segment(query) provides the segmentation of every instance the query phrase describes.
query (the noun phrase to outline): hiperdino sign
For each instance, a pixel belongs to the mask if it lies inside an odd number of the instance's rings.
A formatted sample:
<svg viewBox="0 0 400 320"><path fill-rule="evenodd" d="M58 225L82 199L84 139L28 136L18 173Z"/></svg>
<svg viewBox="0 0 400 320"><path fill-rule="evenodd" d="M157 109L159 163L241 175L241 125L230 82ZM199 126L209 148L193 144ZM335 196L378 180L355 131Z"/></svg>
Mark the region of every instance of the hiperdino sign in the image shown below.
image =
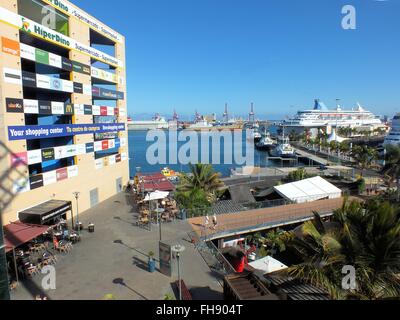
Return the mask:
<svg viewBox="0 0 400 320"><path fill-rule="evenodd" d="M116 67L123 67L122 61L89 46L80 43L71 38L50 29L31 20L0 7L0 21L3 21L32 35L48 41L56 43L66 48L75 50L88 55L95 59L106 63Z"/></svg>
<svg viewBox="0 0 400 320"><path fill-rule="evenodd" d="M76 18L82 22L85 23L98 32L108 37L117 42L122 42L122 36L112 30L106 26L99 22L70 3L64 0L43 0L43 1L59 10L68 15Z"/></svg>
<svg viewBox="0 0 400 320"><path fill-rule="evenodd" d="M52 41L56 42L68 47L71 45L70 41L64 36L63 35L46 28L46 30L41 26L37 24L36 23L33 27L33 32L36 34L40 35L42 38L51 40ZM30 24L25 18L22 18L22 30L28 33L32 32Z"/></svg>

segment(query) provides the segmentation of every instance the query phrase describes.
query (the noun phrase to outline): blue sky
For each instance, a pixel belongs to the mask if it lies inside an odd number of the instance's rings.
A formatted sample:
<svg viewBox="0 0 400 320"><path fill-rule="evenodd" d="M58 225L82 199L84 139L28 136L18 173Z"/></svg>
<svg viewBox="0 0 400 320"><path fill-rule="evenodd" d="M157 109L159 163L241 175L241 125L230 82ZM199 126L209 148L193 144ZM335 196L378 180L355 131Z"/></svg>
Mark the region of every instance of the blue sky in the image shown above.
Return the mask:
<svg viewBox="0 0 400 320"><path fill-rule="evenodd" d="M333 106L339 97L344 108L352 108L357 101L375 113L391 115L400 110L400 0L377 1L371 0L192 0L99 0L95 2L87 0L71 0L77 5L126 36L127 48L128 96L128 114L141 117L156 112L167 115L175 108L179 114L193 115L196 108L201 113L216 112L220 117L227 101L231 115L246 115L253 101L257 115L271 119L275 119L294 114L299 109L313 106L313 98L319 98L329 106ZM353 4L357 11L357 30L345 30L341 29L342 7L347 4ZM120 7L115 12L109 6Z"/></svg>

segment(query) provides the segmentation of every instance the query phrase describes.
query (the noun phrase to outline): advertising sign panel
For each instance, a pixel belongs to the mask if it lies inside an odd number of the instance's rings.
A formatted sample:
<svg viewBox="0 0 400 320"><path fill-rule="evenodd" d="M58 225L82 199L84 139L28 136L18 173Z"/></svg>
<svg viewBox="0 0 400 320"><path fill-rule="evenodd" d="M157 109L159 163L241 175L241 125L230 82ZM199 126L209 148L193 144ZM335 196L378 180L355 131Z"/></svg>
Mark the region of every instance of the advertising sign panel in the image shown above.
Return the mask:
<svg viewBox="0 0 400 320"><path fill-rule="evenodd" d="M22 99L6 98L6 111L12 113L23 113L24 111L23 101Z"/></svg>
<svg viewBox="0 0 400 320"><path fill-rule="evenodd" d="M57 137L70 136L82 134L92 134L109 132L124 131L125 129L125 124L123 123L104 124L104 123L95 124L65 124L43 125L31 126L33 125L23 126L8 126L8 137L10 141L17 140L26 140L46 138L52 138Z"/></svg>
<svg viewBox="0 0 400 320"><path fill-rule="evenodd" d="M39 163L43 162L42 161L42 154L40 149L36 149L38 150L31 150L27 152L28 162L29 165Z"/></svg>
<svg viewBox="0 0 400 320"><path fill-rule="evenodd" d="M57 169L56 172L57 181L61 181L67 179L68 179L68 172L67 168L59 168L61 169Z"/></svg>
<svg viewBox="0 0 400 320"><path fill-rule="evenodd" d="M24 107L24 112L28 114L38 114L39 112L39 104L38 100L23 99Z"/></svg>
<svg viewBox="0 0 400 320"><path fill-rule="evenodd" d="M1 37L2 51L5 53L10 54L16 56L20 56L20 46L19 42L3 37Z"/></svg>
<svg viewBox="0 0 400 320"><path fill-rule="evenodd" d="M11 167L27 166L26 165L28 164L28 159L27 152L21 152L17 153L11 153Z"/></svg>
<svg viewBox="0 0 400 320"><path fill-rule="evenodd" d="M46 161L54 160L55 158L55 153L54 148L46 148L41 150L42 154L42 160L43 162Z"/></svg>
<svg viewBox="0 0 400 320"><path fill-rule="evenodd" d="M43 183L45 186L48 185L52 184L57 182L56 171L49 171L51 172L47 172L43 173Z"/></svg>
<svg viewBox="0 0 400 320"><path fill-rule="evenodd" d="M43 178L42 174L40 174L36 175L30 176L29 181L30 186L30 190L32 190L43 186Z"/></svg>

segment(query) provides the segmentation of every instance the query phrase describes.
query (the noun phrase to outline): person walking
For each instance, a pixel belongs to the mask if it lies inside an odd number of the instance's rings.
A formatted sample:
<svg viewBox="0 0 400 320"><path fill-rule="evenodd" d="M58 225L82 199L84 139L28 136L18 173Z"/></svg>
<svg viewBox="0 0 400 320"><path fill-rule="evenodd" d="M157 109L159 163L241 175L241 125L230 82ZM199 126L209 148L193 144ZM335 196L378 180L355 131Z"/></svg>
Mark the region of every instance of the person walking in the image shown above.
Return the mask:
<svg viewBox="0 0 400 320"><path fill-rule="evenodd" d="M210 221L209 222L209 217L207 214L205 217L204 225L205 229L207 229L209 225Z"/></svg>
<svg viewBox="0 0 400 320"><path fill-rule="evenodd" d="M217 217L215 213L214 214L212 219L213 225L213 229L215 230L217 226Z"/></svg>

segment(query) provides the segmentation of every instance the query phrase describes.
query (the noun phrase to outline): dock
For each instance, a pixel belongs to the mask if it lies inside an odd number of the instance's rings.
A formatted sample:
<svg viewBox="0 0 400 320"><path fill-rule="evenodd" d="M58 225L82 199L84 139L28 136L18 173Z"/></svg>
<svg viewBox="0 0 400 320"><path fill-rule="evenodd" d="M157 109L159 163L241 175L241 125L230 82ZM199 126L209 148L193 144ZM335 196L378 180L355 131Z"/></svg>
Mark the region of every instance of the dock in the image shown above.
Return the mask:
<svg viewBox="0 0 400 320"><path fill-rule="evenodd" d="M329 163L329 161L323 158L311 153L298 148L296 148L296 154L300 157L306 158L310 160L315 164L320 165L328 165Z"/></svg>

